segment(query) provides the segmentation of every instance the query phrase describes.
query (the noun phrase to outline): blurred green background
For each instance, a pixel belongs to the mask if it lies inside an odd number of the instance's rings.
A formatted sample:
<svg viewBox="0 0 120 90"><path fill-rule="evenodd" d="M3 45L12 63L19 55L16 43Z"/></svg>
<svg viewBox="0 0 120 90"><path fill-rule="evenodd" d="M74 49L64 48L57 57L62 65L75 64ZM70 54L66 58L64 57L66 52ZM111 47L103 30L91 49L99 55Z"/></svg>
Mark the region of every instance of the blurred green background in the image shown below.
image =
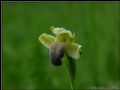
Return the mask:
<svg viewBox="0 0 120 90"><path fill-rule="evenodd" d="M49 52L47 48L46 48L39 42L38 37L43 33L53 34L50 30L50 26L62 27L66 29L70 30L76 34L76 43L81 44L82 46L82 54L80 58L77 62L76 86L77 90L78 89L103 88L118 88L119 78L119 67L120 69L119 62L119 24L120 20L119 7L120 3L118 2L101 3L93 2L35 2L30 2L32 3L26 2L2 2L2 61L2 83L3 89L21 89L19 90L28 89L34 90L41 89L70 89L70 84L68 72L64 64L62 66L56 67L51 64L49 57Z"/></svg>

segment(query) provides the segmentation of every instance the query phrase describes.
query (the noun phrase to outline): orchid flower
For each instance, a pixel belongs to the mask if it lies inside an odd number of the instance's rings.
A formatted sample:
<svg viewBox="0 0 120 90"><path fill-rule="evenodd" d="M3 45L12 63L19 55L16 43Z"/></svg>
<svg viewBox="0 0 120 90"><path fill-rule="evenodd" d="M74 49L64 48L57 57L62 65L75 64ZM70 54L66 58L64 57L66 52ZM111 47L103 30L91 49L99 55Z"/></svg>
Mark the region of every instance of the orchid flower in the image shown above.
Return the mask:
<svg viewBox="0 0 120 90"><path fill-rule="evenodd" d="M77 45L74 41L75 37L75 34L72 34L71 31L67 30L63 28L55 27L52 26L51 29L52 33L53 31L54 36L46 34L47 33L44 33L39 36L39 40L43 45L49 49L49 53L51 61L54 64L52 65L59 66L62 64L62 60L66 53L67 59L67 61L65 62L69 72L70 76L71 85L71 89L74 90L75 88L75 78L76 66L76 62L75 62L78 58L79 60L80 54L80 49L82 46L78 44Z"/></svg>
<svg viewBox="0 0 120 90"><path fill-rule="evenodd" d="M61 65L62 63L61 59L63 58L65 53L70 57L73 59L77 60L78 58L79 60L80 54L80 49L82 46L78 44L77 45L74 41L75 37L75 34L72 34L71 31L67 30L63 28L53 27L52 25L51 30L53 32L54 36L46 34L47 33L44 33L39 36L39 40L43 45L49 49L49 52L52 63L57 66Z"/></svg>

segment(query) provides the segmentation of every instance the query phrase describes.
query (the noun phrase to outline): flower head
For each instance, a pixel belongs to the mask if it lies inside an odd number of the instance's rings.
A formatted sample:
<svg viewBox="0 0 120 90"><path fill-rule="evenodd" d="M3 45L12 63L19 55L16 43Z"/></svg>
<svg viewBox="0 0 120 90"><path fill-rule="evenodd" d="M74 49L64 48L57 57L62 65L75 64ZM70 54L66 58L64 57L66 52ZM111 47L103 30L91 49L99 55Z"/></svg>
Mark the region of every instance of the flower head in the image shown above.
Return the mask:
<svg viewBox="0 0 120 90"><path fill-rule="evenodd" d="M80 49L82 46L78 44L74 43L75 35L76 34L72 34L71 31L67 30L63 28L53 27L52 25L51 30L54 34L56 36L49 35L45 33L44 32L41 36L40 34L39 41L50 50L49 51L49 52L52 63L57 66L61 65L62 63L61 59L63 58L65 53L70 57L74 59L78 59L80 56Z"/></svg>

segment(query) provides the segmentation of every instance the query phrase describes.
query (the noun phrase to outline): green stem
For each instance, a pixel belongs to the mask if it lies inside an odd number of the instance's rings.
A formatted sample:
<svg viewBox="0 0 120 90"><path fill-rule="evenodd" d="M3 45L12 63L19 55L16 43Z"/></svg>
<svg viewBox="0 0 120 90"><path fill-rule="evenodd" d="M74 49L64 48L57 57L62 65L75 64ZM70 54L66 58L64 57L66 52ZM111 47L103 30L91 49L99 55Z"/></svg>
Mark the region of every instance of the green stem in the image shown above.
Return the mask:
<svg viewBox="0 0 120 90"><path fill-rule="evenodd" d="M66 65L69 72L70 79L71 85L71 89L74 90L75 90L75 77L76 69L76 65L75 60L70 57L67 55L67 58Z"/></svg>
<svg viewBox="0 0 120 90"><path fill-rule="evenodd" d="M68 64L66 64L68 69L70 78L71 88L73 90L75 90L75 85L74 80L71 75L71 71Z"/></svg>

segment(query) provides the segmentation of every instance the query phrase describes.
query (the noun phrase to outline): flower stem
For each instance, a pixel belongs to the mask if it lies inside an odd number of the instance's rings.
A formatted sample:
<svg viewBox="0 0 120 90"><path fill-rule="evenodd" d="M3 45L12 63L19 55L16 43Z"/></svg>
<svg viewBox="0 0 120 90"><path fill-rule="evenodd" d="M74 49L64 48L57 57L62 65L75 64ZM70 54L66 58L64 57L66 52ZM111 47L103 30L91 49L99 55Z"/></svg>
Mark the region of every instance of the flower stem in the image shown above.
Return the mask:
<svg viewBox="0 0 120 90"><path fill-rule="evenodd" d="M75 77L76 69L76 65L75 60L70 57L67 55L66 54L67 58L66 65L69 72L70 80L71 86L71 90L75 90Z"/></svg>

